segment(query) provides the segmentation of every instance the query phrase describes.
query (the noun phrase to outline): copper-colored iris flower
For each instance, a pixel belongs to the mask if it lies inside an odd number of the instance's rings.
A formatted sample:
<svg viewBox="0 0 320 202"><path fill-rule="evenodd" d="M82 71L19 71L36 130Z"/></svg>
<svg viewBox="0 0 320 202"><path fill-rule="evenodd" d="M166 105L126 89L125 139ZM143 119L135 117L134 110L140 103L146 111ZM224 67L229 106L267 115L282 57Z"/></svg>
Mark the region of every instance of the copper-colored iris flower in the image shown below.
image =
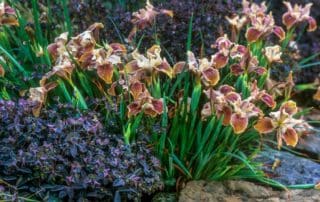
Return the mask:
<svg viewBox="0 0 320 202"><path fill-rule="evenodd" d="M216 86L220 79L220 74L218 70L218 69L215 68L212 60L209 62L207 58L204 58L197 60L194 55L194 54L190 51L187 52L188 60L188 66L189 70L195 74L198 78L200 78L203 84L208 87L211 87Z"/></svg>
<svg viewBox="0 0 320 202"><path fill-rule="evenodd" d="M264 134L269 133L276 131L277 138L278 144L278 148L281 148L282 144L283 139L284 140L286 144L293 147L297 145L298 141L298 136L297 132L295 128L296 127L304 123L303 120L299 120L292 117L297 113L298 110L295 102L291 101L286 101L288 102L283 103L278 111L270 113L270 117L266 117L262 118L258 121L254 127L257 131Z"/></svg>
<svg viewBox="0 0 320 202"><path fill-rule="evenodd" d="M114 65L121 63L121 55L126 53L126 49L123 44L116 43L108 44L102 48L95 49L97 39L99 35L99 30L104 26L100 23L94 23L84 32L73 38L68 42L67 35L69 34L64 33L55 39L55 42L48 46L48 50L51 55L55 61L55 64L51 71L45 75L44 79L47 79L54 75L57 75L70 80L72 72L75 67L71 57L83 68L89 70L96 70L98 75L102 80L108 84L112 83L113 74L114 70Z"/></svg>
<svg viewBox="0 0 320 202"><path fill-rule="evenodd" d="M239 62L231 65L230 68L232 74L237 76L246 73L255 73L259 75L261 75L265 73L267 69L259 65L259 62L256 56L252 56L249 50L245 47L243 47L240 45L241 46L235 46L235 48L238 47L239 51L237 49L233 51L232 49L231 51L231 55L234 55L233 58L239 60Z"/></svg>
<svg viewBox="0 0 320 202"><path fill-rule="evenodd" d="M4 2L1 2L0 5L0 25L9 25L18 26L19 24L15 10Z"/></svg>
<svg viewBox="0 0 320 202"><path fill-rule="evenodd" d="M120 55L126 52L126 49L120 44L111 44L107 46L108 49L103 48L95 49L91 51L85 53L80 57L79 61L81 66L86 69L91 70L96 69L99 77L108 84L111 84L112 82L113 75L114 71L114 65L117 65L122 63Z"/></svg>
<svg viewBox="0 0 320 202"><path fill-rule="evenodd" d="M161 58L160 54L161 50L160 46L156 45L153 46L147 50L147 52L146 56L145 56L141 54L136 50L132 53L133 60L126 64L125 67L125 72L139 80L146 80L150 85L151 79L152 77L157 73L161 72L165 74L170 78L174 77L173 76L173 71L170 65L165 58Z"/></svg>
<svg viewBox="0 0 320 202"><path fill-rule="evenodd" d="M205 103L201 111L202 119L206 119L209 116L216 114L219 119L223 114L223 125L230 125L233 129L235 134L240 134L244 132L247 128L249 123L249 119L252 117L258 116L261 114L261 110L254 105L251 101L251 99L242 100L240 95L234 91L233 87L226 85L222 85L224 86L220 86L218 90L209 89L204 92L208 98L210 102Z"/></svg>
<svg viewBox="0 0 320 202"><path fill-rule="evenodd" d="M234 88L230 86L226 85L221 85L218 90L209 89L204 91L205 94L209 100L203 107L201 113L202 119L205 119L215 113L217 117L221 117L223 115L224 119L223 120L223 125L229 125L232 113L232 110L228 103L230 101L236 99L238 99L237 96L241 96L234 92Z"/></svg>
<svg viewBox="0 0 320 202"><path fill-rule="evenodd" d="M231 102L232 107L233 105L233 109L234 113L231 116L230 125L231 125L233 129L235 134L240 134L244 132L247 128L249 123L249 119L252 117L256 117L260 115L262 113L261 110L248 100L244 100L238 99L233 102Z"/></svg>
<svg viewBox="0 0 320 202"><path fill-rule="evenodd" d="M312 17L310 15L310 10L312 6L312 3L309 3L304 6L296 4L293 7L290 2L284 1L284 3L288 10L287 12L283 14L282 19L283 24L287 27L288 30L295 26L299 23L306 21L309 23L308 30L309 32L314 31L316 30L317 26L316 20Z"/></svg>
<svg viewBox="0 0 320 202"><path fill-rule="evenodd" d="M251 26L248 30L247 28L246 37L249 43L255 42L259 40L272 33L274 33L280 40L281 41L285 39L285 32L280 26L276 26L273 18L272 13L266 14L267 10L267 6L266 6L265 2L263 2L259 5L254 3L250 4L247 0L243 0L242 4L243 6L243 13L249 18L251 23Z"/></svg>
<svg viewBox="0 0 320 202"><path fill-rule="evenodd" d="M215 43L212 47L218 49L218 52L213 55L212 56L211 61L213 66L218 69L225 67L228 64L230 51L231 47L235 44L228 39L227 35L225 35L223 36L218 38Z"/></svg>
<svg viewBox="0 0 320 202"><path fill-rule="evenodd" d="M145 8L139 9L139 11L135 12L133 12L132 17L133 17L131 21L133 23L134 27L130 33L128 39L131 40L138 29L142 30L149 26L151 26L154 22L155 19L157 15L162 14L167 15L171 17L173 17L173 13L171 10L161 9L157 9L151 4L149 0L147 0Z"/></svg>
<svg viewBox="0 0 320 202"><path fill-rule="evenodd" d="M29 90L30 96L29 98L35 105L32 110L34 115L34 116L38 117L40 114L41 109L45 103L46 101L48 92L53 89L57 86L57 84L53 82L51 82L36 88L30 88Z"/></svg>
<svg viewBox="0 0 320 202"><path fill-rule="evenodd" d="M266 105L272 109L274 109L276 107L276 103L272 95L271 95L264 90L260 90L257 85L257 81L256 80L251 84L250 88L251 92L249 99L253 101L261 101Z"/></svg>
<svg viewBox="0 0 320 202"><path fill-rule="evenodd" d="M156 99L152 97L146 88L144 84L139 81L135 80L137 81L132 81L130 85L130 93L133 97L134 101L128 105L128 117L135 116L141 112L152 117L154 117L163 113L163 100L161 99Z"/></svg>
<svg viewBox="0 0 320 202"><path fill-rule="evenodd" d="M262 15L251 18L251 23L252 27L249 28L246 33L246 37L249 43L255 42L272 33L274 33L280 40L281 41L285 39L285 31L280 27L275 25L274 19L272 15L272 13L271 13L267 15Z"/></svg>
<svg viewBox="0 0 320 202"><path fill-rule="evenodd" d="M249 1L245 0L244 0L242 1L243 13L246 15L250 18L254 18L258 16L262 16L266 14L267 8L266 3L264 1L259 5L255 3L252 3L252 5Z"/></svg>
<svg viewBox="0 0 320 202"><path fill-rule="evenodd" d="M265 48L265 55L269 63L280 62L278 63L282 62L281 58L282 54L281 47L278 45L274 45L276 46L270 46Z"/></svg>

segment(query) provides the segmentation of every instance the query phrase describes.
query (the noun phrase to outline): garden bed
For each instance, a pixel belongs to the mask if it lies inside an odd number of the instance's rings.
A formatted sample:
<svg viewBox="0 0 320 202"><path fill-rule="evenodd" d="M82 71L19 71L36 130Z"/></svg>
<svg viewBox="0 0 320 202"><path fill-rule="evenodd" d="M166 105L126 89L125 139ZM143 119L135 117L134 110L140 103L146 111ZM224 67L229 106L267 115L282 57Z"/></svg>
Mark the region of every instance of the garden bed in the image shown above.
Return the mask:
<svg viewBox="0 0 320 202"><path fill-rule="evenodd" d="M312 39L318 34L317 21L319 15L311 4L278 3L273 1L252 3L248 1L174 1L80 1L76 0L48 1L25 1L9 0L0 4L0 200L15 201L193 201L200 199L211 201L220 200L222 194L225 201L285 201L289 189L308 189L308 191L293 191L292 199L298 201L310 197L315 200L319 197L320 182L319 169L319 151L316 144L319 140L319 130L315 127L319 124L320 78L314 77L319 71L312 69L319 64L318 41ZM277 6L282 7L275 12L270 12ZM306 102L305 95L313 98Z"/></svg>

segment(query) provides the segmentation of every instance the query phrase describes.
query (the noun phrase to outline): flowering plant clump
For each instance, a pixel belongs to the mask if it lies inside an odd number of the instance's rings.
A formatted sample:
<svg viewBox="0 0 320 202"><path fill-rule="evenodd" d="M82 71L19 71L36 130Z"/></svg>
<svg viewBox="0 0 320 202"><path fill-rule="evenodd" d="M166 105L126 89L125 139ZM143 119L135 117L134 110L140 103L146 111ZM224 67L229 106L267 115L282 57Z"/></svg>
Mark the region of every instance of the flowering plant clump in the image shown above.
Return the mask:
<svg viewBox="0 0 320 202"><path fill-rule="evenodd" d="M233 28L231 39L226 35L220 36L212 46L215 52L211 56L198 58L193 52L187 51L187 60L170 64L165 56L163 58L161 45L153 45L143 53L137 48L129 52L124 44L114 43L99 45L99 32L104 26L100 23L95 23L84 32L68 40L67 33L62 34L47 47L54 64L51 71L44 75L40 82L40 87L30 89L30 100L36 103L33 109L34 115L39 116L42 108L50 94L54 94L87 109L86 97L105 97L116 107L119 114L126 143L129 144L136 136L137 129L140 124L161 125L161 131L153 131L157 154L163 163L166 177L173 178L179 173L191 178L202 178L217 179L238 174L229 169L231 165L237 164L242 168L236 159L242 159L244 150L249 156L252 151L247 144L254 146L260 134L276 132L278 148L282 147L284 141L287 146L296 146L303 131L308 129L308 124L297 116L298 110L296 104L291 98L292 90L294 85L291 71L286 82L276 82L270 78L270 73L276 64L283 61L282 55L288 44L294 37L294 28L306 20L309 24L308 32L317 29L314 19L309 16L311 5L304 7L295 5L293 9L289 2L284 3L288 9L283 18L286 29L276 25L272 13L267 13L266 3L256 4L243 0L243 13L232 18L227 18ZM150 24L158 13L172 14L168 11L158 11L148 2L147 7L134 14L135 19L132 24L141 29ZM270 40L271 34L275 34L279 40ZM226 154L226 159L220 157L216 151Z"/></svg>
<svg viewBox="0 0 320 202"><path fill-rule="evenodd" d="M43 200L82 200L86 198L93 200L110 200L115 197L131 199L140 197L142 193L151 193L162 188L162 183L160 179L159 162L151 153L144 141L129 146L125 144L122 137L116 134L109 133L113 128L104 128L100 121L100 115L94 111L82 113L70 106L61 105L52 109L43 109L40 117L36 118L32 114L32 103L21 99L18 104L11 101L0 101L1 146L0 151L0 180L7 183L0 185L1 191L15 196L22 196L26 193L32 193L34 197ZM7 200L15 200L13 197Z"/></svg>
<svg viewBox="0 0 320 202"><path fill-rule="evenodd" d="M297 27L305 23L309 32L316 30L318 24L310 14L311 5L292 5L288 2L283 2L287 9L282 18L283 27L278 25L264 2L260 4L242 0L242 12L226 17L231 29L230 36L221 29L215 41L200 43L212 44L210 50L204 51L202 45L199 52L192 48L203 33L194 35L193 24L197 23L192 14L190 18L186 50L167 48L158 33L154 33L155 42L148 40L149 47L143 47L143 37L139 40L139 30L149 31L158 27L158 15L168 16L173 19L170 23L176 20L171 10L157 8L147 1L145 7L132 14L131 21L133 28L126 40L116 27L121 43L101 37L100 32L105 28L103 23L94 23L80 34L71 29L71 20L68 16L67 1L62 1L65 21L63 26L53 32L41 33L56 20L49 19L53 11L31 0L34 25L29 25L19 12L15 12L10 6L15 7L16 3L0 3L0 22L1 26L0 41L0 82L11 86L18 83L16 93L23 97L28 96L29 100L21 100L17 103L0 100L0 140L3 146L0 150L0 190L7 197L30 193L39 200L103 200L128 198L137 200L144 193L149 194L165 186L181 188L187 180L215 180L248 178L270 183L255 161L255 157L262 147L262 135L274 135L279 149L285 146L296 147L300 138L310 127L303 118L303 114L292 97L295 87L293 79L294 71L289 71L286 81L275 81L272 74L279 64L287 62L286 54L291 43L295 40ZM6 87L0 87L0 99L11 99ZM313 99L320 100L319 89ZM183 59L175 60L177 55L184 55ZM36 83L23 82L29 79ZM180 52L171 54L169 50ZM22 54L24 59L16 58ZM34 74L41 75L34 79ZM5 198L12 201L16 198Z"/></svg>

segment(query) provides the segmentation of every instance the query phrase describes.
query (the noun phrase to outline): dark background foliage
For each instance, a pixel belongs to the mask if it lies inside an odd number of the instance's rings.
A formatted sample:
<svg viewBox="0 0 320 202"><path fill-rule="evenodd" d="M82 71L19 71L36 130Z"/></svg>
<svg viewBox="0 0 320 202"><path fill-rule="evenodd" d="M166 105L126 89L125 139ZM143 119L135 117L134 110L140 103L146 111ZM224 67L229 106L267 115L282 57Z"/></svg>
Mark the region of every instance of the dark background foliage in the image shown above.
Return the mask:
<svg viewBox="0 0 320 202"><path fill-rule="evenodd" d="M58 198L66 200L86 199L95 200L110 200L114 198L132 199L140 197L144 193L151 193L162 188L162 183L160 179L159 161L155 158L147 147L145 141L138 141L130 146L125 144L121 135L111 133L112 129L103 127L99 120L99 114L92 112L80 113L70 106L60 105L54 108L44 110L40 118L34 118L31 112L30 103L21 99L18 103L7 101L0 101L0 178L13 186L0 186L1 190L16 196L22 196L26 193L32 193L35 198L45 200Z"/></svg>
<svg viewBox="0 0 320 202"><path fill-rule="evenodd" d="M154 27L148 28L138 33L137 40L143 36L141 47L147 48L158 41L174 61L183 60L185 59L186 44L190 19L193 13L193 37L191 49L194 53L206 55L212 53L211 46L216 39L224 33L228 33L229 27L225 17L239 12L241 8L241 0L201 0L197 1L193 0L169 0L167 1L157 0L151 2L158 8L171 9L174 13L173 19L166 16L159 16ZM104 23L105 27L102 38L112 42L124 42L132 27L130 22L131 18L131 12L136 11L140 8L144 7L144 1L135 0L131 1L121 1L123 4L109 2L101 0L92 0L88 1L78 0L71 0L69 7L71 16L75 31L79 32L86 29L89 25L95 22L100 22ZM316 32L308 33L304 32L298 42L298 45L302 58L307 57L313 54L320 52L320 28ZM313 67L297 71L295 79L297 83L313 82L320 72L318 65ZM278 25L282 25L282 14L287 10L282 1L274 0L266 0L267 4L274 15ZM320 13L316 11L320 10L320 1L316 0L292 0L291 3L306 4L312 2L313 6L310 14L320 23ZM287 61L287 63L279 68L286 73L297 64L291 61ZM55 9L61 9L58 4ZM256 0L257 4L262 0ZM274 74L280 74L283 72L277 72ZM314 61L319 60L318 56Z"/></svg>

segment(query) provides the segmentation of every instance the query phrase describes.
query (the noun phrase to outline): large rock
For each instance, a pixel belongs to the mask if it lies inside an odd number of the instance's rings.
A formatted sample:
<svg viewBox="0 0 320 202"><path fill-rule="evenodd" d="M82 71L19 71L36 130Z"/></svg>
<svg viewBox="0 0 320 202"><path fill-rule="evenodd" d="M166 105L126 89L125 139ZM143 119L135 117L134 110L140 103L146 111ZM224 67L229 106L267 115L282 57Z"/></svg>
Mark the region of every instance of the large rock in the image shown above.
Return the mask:
<svg viewBox="0 0 320 202"><path fill-rule="evenodd" d="M288 202L286 201L295 202L320 202L320 191L311 189L309 190L298 190L282 191L274 190L270 187L261 186L251 182L243 181L233 181L217 182L195 181L190 181L186 186L180 193L179 202Z"/></svg>
<svg viewBox="0 0 320 202"><path fill-rule="evenodd" d="M274 179L285 185L310 184L314 184L320 182L320 164L313 161L309 159L303 158L292 154L288 152L281 151L268 149L269 150L262 151L255 160L262 163L262 168L266 174L270 176ZM279 162L277 166L273 166L275 161Z"/></svg>
<svg viewBox="0 0 320 202"><path fill-rule="evenodd" d="M296 148L297 150L303 152L301 153L305 153L308 155L312 157L320 160L320 134L318 133L316 134L312 134L299 139L299 142Z"/></svg>

